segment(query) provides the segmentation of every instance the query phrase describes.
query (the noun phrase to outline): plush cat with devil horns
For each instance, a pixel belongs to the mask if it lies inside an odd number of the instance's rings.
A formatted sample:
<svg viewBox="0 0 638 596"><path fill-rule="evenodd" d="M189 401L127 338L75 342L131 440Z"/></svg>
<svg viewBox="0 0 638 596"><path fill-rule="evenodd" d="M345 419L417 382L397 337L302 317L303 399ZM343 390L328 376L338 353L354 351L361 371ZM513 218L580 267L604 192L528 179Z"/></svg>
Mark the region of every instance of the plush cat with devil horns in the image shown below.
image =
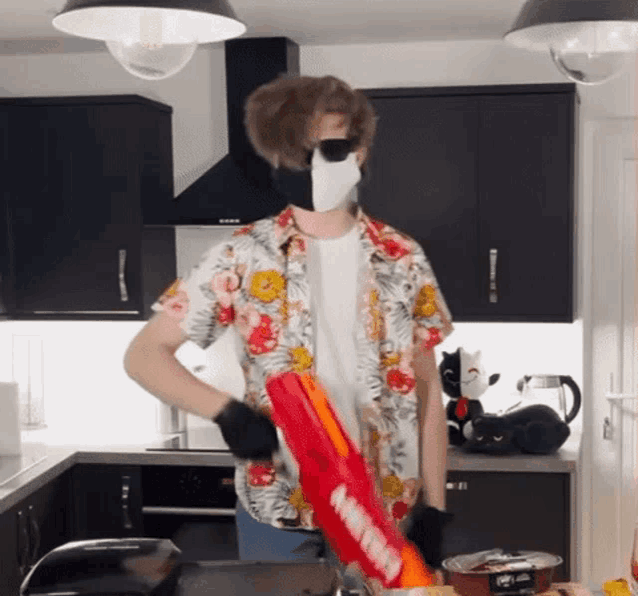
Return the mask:
<svg viewBox="0 0 638 596"><path fill-rule="evenodd" d="M481 350L471 354L461 347L452 353L443 352L443 358L439 366L439 371L443 390L450 398L446 408L446 415L448 423L449 442L453 445L461 445L472 436L472 420L484 413L483 407L479 398L488 388L499 380L501 374L494 374L488 377L481 362Z"/></svg>

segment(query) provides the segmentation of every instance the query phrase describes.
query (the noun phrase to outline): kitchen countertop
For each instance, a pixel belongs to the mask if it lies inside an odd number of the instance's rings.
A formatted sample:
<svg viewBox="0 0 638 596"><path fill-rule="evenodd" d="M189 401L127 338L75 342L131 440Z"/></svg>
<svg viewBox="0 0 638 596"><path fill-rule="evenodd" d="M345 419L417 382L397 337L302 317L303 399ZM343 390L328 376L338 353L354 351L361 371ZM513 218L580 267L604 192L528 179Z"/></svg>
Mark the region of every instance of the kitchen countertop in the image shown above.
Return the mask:
<svg viewBox="0 0 638 596"><path fill-rule="evenodd" d="M21 456L0 456L0 514L8 509L75 465L83 463L129 465L234 466L234 457L227 451L222 450L213 452L148 450L148 446L157 446L161 439L165 440L171 437L158 437L158 442L132 445L92 446L73 445L65 446L53 446L35 442L24 442ZM453 471L496 472L546 472L576 474L580 450L580 436L572 435L557 453L550 455L529 455L519 454L500 456L467 453L456 447L450 447L448 453L448 470Z"/></svg>

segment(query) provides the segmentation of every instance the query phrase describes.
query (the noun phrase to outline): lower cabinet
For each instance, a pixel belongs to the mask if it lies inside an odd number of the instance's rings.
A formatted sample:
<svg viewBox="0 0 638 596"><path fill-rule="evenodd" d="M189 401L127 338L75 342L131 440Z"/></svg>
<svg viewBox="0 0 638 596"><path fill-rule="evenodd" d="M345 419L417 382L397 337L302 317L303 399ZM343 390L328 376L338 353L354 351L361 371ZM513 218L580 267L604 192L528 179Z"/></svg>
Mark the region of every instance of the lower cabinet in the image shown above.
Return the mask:
<svg viewBox="0 0 638 596"><path fill-rule="evenodd" d="M23 523L18 524L18 513L14 508L0 515L0 534L2 538L0 542L0 593L14 596L18 594L20 584L23 577L26 572L27 542L26 536L22 534L24 527Z"/></svg>
<svg viewBox="0 0 638 596"><path fill-rule="evenodd" d="M70 520L70 473L66 472L43 486L31 495L4 513L0 517L0 594L8 596L17 596L23 579L31 568L44 554L72 539Z"/></svg>
<svg viewBox="0 0 638 596"><path fill-rule="evenodd" d="M95 538L112 538L142 535L140 475L139 468L129 466L81 464L75 466L49 482L29 496L0 515L0 596L18 596L21 583L32 566L43 556L55 548L70 541Z"/></svg>
<svg viewBox="0 0 638 596"><path fill-rule="evenodd" d="M141 475L139 466L88 464L77 464L72 469L73 507L73 538L77 540L139 536L143 536L143 528L141 494Z"/></svg>
<svg viewBox="0 0 638 596"><path fill-rule="evenodd" d="M447 509L456 516L446 529L443 548L445 557L492 549L540 551L560 556L564 562L554 571L554 581L569 581L572 571L570 567L571 512L570 477L569 473L505 472L472 472L450 471L448 475L447 492Z"/></svg>
<svg viewBox="0 0 638 596"><path fill-rule="evenodd" d="M142 485L143 467L113 464L77 464L70 470L45 485L0 516L0 595L17 596L21 582L28 571L43 555L62 544L76 540L152 535L162 533L158 518L144 524L142 505ZM568 473L449 471L447 486L447 508L456 516L446 529L443 547L444 557L493 549L541 551L561 556L564 562L555 570L554 581L570 581L572 572L570 568L571 510L570 477ZM202 480L188 475L176 483L191 496L196 489L201 489ZM194 484L190 487L182 486L191 477ZM151 485L147 482L145 487L152 493ZM216 532L221 527L217 519Z"/></svg>

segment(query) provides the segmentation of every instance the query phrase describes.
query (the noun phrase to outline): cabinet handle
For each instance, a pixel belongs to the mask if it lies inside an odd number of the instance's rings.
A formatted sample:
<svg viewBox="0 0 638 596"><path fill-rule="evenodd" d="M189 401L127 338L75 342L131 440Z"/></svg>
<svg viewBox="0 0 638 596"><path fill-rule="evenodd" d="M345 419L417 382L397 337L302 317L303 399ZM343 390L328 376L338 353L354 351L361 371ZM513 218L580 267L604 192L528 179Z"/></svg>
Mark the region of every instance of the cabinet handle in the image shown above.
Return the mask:
<svg viewBox="0 0 638 596"><path fill-rule="evenodd" d="M41 540L41 534L39 526L35 517L32 504L29 507L29 522L32 530L34 538L30 555L30 560L29 565L32 566L38 561L38 556L40 548Z"/></svg>
<svg viewBox="0 0 638 596"><path fill-rule="evenodd" d="M126 249L119 249L119 278L120 296L122 302L128 302L128 292L125 278L127 253Z"/></svg>
<svg viewBox="0 0 638 596"><path fill-rule="evenodd" d="M29 568L29 555L30 541L28 529L26 523L26 515L24 515L22 511L18 511L17 515L18 517L18 542L17 546L18 556L19 570L21 578L24 578Z"/></svg>
<svg viewBox="0 0 638 596"><path fill-rule="evenodd" d="M447 482L446 485L446 489L448 490L467 491L468 489L468 482L466 481L460 481L458 482Z"/></svg>
<svg viewBox="0 0 638 596"><path fill-rule="evenodd" d="M209 516L213 517L222 516L236 516L236 509L232 508L206 508L184 507L174 507L170 506L166 507L160 506L144 506L141 511L145 514L183 515L188 515Z"/></svg>
<svg viewBox="0 0 638 596"><path fill-rule="evenodd" d="M489 299L490 303L498 303L497 288L496 278L497 272L497 264L498 250L493 248L494 249L490 249L490 276Z"/></svg>
<svg viewBox="0 0 638 596"><path fill-rule="evenodd" d="M132 529L133 526L130 515L129 503L130 491L130 476L122 476L122 500L123 524L124 529Z"/></svg>

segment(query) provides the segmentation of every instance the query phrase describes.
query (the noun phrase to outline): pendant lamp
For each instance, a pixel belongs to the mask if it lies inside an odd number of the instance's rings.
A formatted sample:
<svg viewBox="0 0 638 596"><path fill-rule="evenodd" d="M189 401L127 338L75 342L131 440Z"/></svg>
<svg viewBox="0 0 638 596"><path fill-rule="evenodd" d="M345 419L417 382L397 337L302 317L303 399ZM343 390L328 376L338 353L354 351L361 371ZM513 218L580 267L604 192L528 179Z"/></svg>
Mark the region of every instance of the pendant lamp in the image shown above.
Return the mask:
<svg viewBox="0 0 638 596"><path fill-rule="evenodd" d="M68 0L61 12L54 17L53 24L58 30L71 35L104 41L113 57L131 74L147 80L159 80L173 75L183 68L192 57L198 44L216 42L240 36L246 31L246 26L238 20L230 4L224 0Z"/></svg>
<svg viewBox="0 0 638 596"><path fill-rule="evenodd" d="M581 84L593 85L605 82L618 75L629 62L632 54L638 49L638 3L634 0L527 0L512 28L504 37L505 41L519 47L535 51L548 51L557 67L568 79Z"/></svg>

